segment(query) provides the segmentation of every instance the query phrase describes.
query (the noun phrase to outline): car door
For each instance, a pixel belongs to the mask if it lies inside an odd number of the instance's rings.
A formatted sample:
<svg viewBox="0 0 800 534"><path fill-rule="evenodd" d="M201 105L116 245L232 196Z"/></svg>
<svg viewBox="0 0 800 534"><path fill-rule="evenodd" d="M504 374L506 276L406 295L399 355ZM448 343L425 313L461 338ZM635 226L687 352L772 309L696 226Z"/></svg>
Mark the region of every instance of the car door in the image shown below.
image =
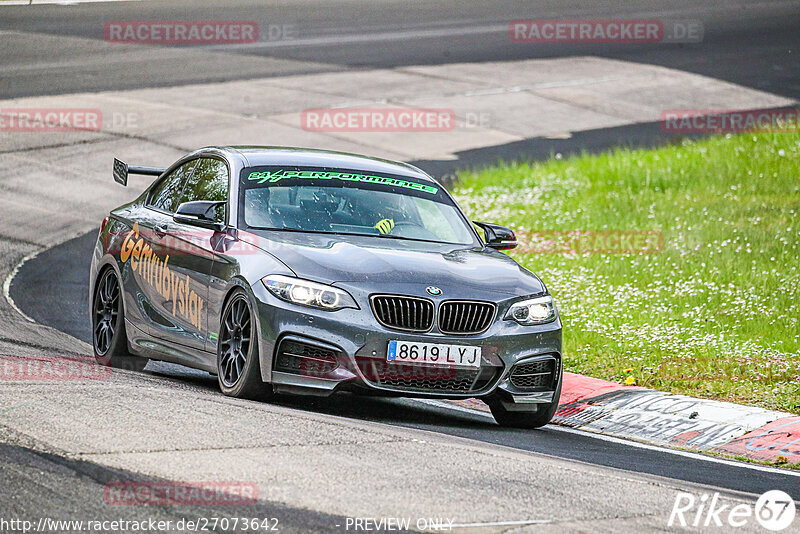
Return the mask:
<svg viewBox="0 0 800 534"><path fill-rule="evenodd" d="M196 339L202 326L197 309L200 305L196 283L187 291L186 266L192 262L187 262L186 253L176 242L177 232L173 217L175 211L180 204L183 191L199 160L194 159L182 164L155 185L146 201L144 212L140 218L140 231L149 250L141 261L142 292L145 297L144 307L149 318L150 334L157 338L191 347L203 346ZM192 310L187 310L187 294L192 303Z"/></svg>
<svg viewBox="0 0 800 534"><path fill-rule="evenodd" d="M164 230L162 212L168 212L179 199L187 177L191 172L197 161L193 160L179 166L159 179L153 186L142 204L132 205L124 215L129 222L124 230L125 238L121 244L120 257L123 287L126 297L126 318L137 328L147 333L152 333L157 325L164 325L167 321L159 310L161 282L157 275L164 258L161 240Z"/></svg>
<svg viewBox="0 0 800 534"><path fill-rule="evenodd" d="M163 211L161 228L166 231L159 242L164 255L164 266L162 270L162 298L159 302L159 311L168 320L157 327L153 334L167 341L196 349L205 349L208 336L208 291L209 277L214 257L214 245L222 234L213 230L176 222L173 218L174 211L184 202L197 201L226 201L228 193L228 167L224 160L210 157L198 158L191 173L187 174L181 193L169 212ZM225 219L225 206L217 214L217 219L222 223Z"/></svg>

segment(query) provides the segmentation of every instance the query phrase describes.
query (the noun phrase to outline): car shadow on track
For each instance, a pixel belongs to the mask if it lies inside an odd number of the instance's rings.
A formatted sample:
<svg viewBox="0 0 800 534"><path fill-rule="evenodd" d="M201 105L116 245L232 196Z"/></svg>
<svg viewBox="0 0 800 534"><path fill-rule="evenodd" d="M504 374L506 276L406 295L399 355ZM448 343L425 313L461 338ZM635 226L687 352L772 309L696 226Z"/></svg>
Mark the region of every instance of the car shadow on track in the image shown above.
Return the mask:
<svg viewBox="0 0 800 534"><path fill-rule="evenodd" d="M457 411L451 411L444 408L427 404L407 398L385 398L344 392L340 392L326 398L278 396L270 402L283 406L318 413L369 421L420 427L429 427L474 428L482 427L495 429L499 428L489 417Z"/></svg>

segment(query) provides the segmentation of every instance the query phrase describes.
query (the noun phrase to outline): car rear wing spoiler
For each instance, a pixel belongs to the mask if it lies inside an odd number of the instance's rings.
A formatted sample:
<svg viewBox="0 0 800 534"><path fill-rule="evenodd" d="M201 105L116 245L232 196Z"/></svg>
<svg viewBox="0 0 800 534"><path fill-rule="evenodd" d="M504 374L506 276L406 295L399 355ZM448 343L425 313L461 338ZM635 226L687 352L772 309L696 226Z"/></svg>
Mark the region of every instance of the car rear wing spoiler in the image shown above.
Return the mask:
<svg viewBox="0 0 800 534"><path fill-rule="evenodd" d="M114 180L124 186L127 186L128 175L131 174L155 176L159 176L165 172L166 168L127 165L127 163L115 158L113 166L113 174Z"/></svg>

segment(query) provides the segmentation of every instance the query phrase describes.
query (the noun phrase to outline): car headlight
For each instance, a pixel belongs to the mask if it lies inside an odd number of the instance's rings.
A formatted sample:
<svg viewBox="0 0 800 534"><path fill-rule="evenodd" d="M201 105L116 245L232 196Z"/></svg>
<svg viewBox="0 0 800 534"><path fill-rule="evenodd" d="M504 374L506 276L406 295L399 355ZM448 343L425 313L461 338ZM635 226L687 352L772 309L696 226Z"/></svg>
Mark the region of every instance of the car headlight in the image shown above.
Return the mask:
<svg viewBox="0 0 800 534"><path fill-rule="evenodd" d="M278 298L296 304L331 311L347 308L359 308L352 296L345 291L332 286L282 275L268 275L261 279L267 289Z"/></svg>
<svg viewBox="0 0 800 534"><path fill-rule="evenodd" d="M554 301L550 295L520 301L512 304L505 318L514 320L521 325L532 325L545 323L555 320L557 312Z"/></svg>

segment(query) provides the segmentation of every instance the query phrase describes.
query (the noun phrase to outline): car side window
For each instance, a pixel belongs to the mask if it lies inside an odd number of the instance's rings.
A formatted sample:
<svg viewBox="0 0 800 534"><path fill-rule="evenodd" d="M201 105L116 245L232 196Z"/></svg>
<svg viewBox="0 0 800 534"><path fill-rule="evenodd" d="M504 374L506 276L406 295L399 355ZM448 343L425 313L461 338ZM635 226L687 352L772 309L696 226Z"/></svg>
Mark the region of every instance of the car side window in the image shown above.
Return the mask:
<svg viewBox="0 0 800 534"><path fill-rule="evenodd" d="M151 192L147 204L149 206L172 214L179 206L182 193L188 177L192 175L192 171L197 163L197 160L193 160L182 165L160 181Z"/></svg>
<svg viewBox="0 0 800 534"><path fill-rule="evenodd" d="M178 205L185 202L196 201L206 201L223 202L228 200L229 177L228 168L225 162L214 158L200 158L193 172L186 182L179 200ZM217 213L217 220L224 218L224 208Z"/></svg>

